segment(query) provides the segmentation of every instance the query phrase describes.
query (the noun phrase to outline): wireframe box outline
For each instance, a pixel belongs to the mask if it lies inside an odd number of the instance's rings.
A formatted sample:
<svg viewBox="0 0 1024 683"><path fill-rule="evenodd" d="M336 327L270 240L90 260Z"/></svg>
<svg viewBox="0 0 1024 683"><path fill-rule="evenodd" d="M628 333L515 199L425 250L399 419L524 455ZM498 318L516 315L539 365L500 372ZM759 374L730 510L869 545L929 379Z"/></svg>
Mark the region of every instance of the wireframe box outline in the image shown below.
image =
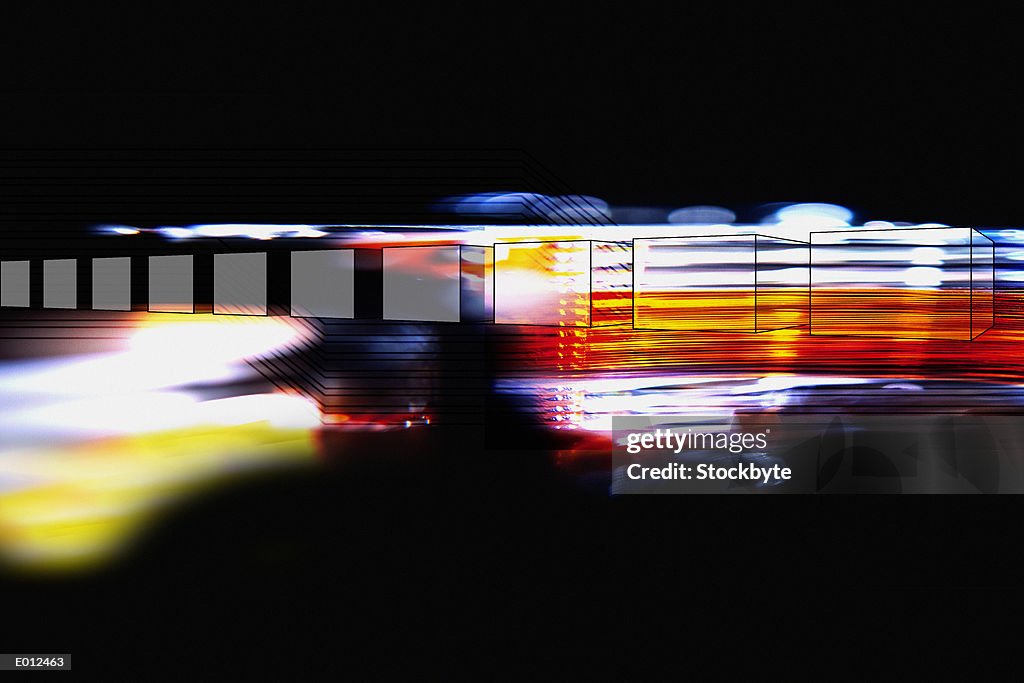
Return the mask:
<svg viewBox="0 0 1024 683"><path fill-rule="evenodd" d="M216 288L217 265L217 256L249 255L258 254L265 255L264 288L265 313L218 313L216 297L213 297L211 313L214 315L229 316L262 317L270 317L271 303L269 297L269 276L270 259L267 251L262 250L260 251L247 251L216 253L213 254L213 274L214 292ZM193 297L193 311L195 302ZM195 267L195 261L192 266Z"/></svg>
<svg viewBox="0 0 1024 683"><path fill-rule="evenodd" d="M27 271L26 275L27 285L26 293L28 296L28 302L24 306L18 305L3 305L3 308L10 308L14 309L31 308L32 276L32 261L29 259L18 259L0 262L5 265L10 264L24 264ZM3 287L2 279L0 279L0 288Z"/></svg>
<svg viewBox="0 0 1024 683"><path fill-rule="evenodd" d="M809 284L808 291L808 336L820 336L854 338L872 337L899 340L934 340L939 339L949 341L973 341L995 327L996 309L996 243L979 229L965 226L925 226L921 227L861 228L847 230L830 230L812 231L809 238L808 263ZM917 230L967 230L983 237L991 243L991 274L992 278L991 297L991 318L989 326L976 334L973 333L974 325L974 283L973 279L974 265L974 246L973 233L966 246L969 248L969 290L970 302L968 338L964 339L945 337L941 338L920 336L911 337L869 333L857 334L813 333L813 236L817 234L850 234L870 232L909 232Z"/></svg>
<svg viewBox="0 0 1024 683"><path fill-rule="evenodd" d="M757 253L757 238L762 237L766 239L777 240L805 246L809 250L810 242L758 233L741 233L737 234L724 234L669 236L633 238L632 245L634 262L632 271L633 277L633 329L653 331L688 332L710 332L730 334L759 334L794 328L809 327L810 321L810 313L808 309L808 323L761 330L757 330L757 303L758 285L757 270L758 266ZM636 253L635 242L640 241L649 241L706 238L734 238L736 237L752 237L754 245L754 258L752 271L754 275L754 321L753 330L731 329L725 330L713 328L697 328L686 330L675 328L644 326L636 327L636 307L637 295L635 287L636 264L635 257ZM808 278L807 287L810 288L810 271L808 268Z"/></svg>
<svg viewBox="0 0 1024 683"><path fill-rule="evenodd" d="M631 252L629 256L631 278L635 271L635 265L633 261L633 247L631 241L619 240L564 239L560 240L541 240L498 242L494 243L494 268L492 301L495 301L493 319L495 324L531 327L549 327L563 329L597 329L609 327L620 327L633 324L635 311L635 294L631 279L630 295L633 305L629 323L625 322L602 325L594 325L593 284L593 270L592 247L594 243L602 244L629 245ZM588 325L575 325L569 326L552 323L533 323L517 322L513 323L499 322L497 318L497 246L502 245L513 246L531 244L564 244L566 243L591 243L591 248L589 252L591 258L588 270L589 281L588 292Z"/></svg>
<svg viewBox="0 0 1024 683"><path fill-rule="evenodd" d="M176 315L194 315L196 312L196 289L197 271L196 264L197 260L195 254L166 253L168 254L151 254L146 256L146 290L147 294L146 301L146 312L153 313ZM191 280L192 292L192 311L153 311L151 307L152 301L152 259L157 258L168 257L170 256L187 256L192 259L192 276Z"/></svg>
<svg viewBox="0 0 1024 683"><path fill-rule="evenodd" d="M493 322L494 318L493 302L494 298L493 292L494 270L494 245L480 245L455 243L453 244L424 244L384 246L380 248L381 256L381 296L382 300L381 315L382 320L392 322L410 322L432 324L451 324L484 323ZM418 248L459 247L459 286L458 301L459 321L438 321L397 318L388 318L383 308L384 290L386 279L383 275L384 252L388 250ZM463 257L462 252L463 248L491 249L492 275L492 304L491 319L477 320L470 321L462 319L463 312L462 289L462 271Z"/></svg>

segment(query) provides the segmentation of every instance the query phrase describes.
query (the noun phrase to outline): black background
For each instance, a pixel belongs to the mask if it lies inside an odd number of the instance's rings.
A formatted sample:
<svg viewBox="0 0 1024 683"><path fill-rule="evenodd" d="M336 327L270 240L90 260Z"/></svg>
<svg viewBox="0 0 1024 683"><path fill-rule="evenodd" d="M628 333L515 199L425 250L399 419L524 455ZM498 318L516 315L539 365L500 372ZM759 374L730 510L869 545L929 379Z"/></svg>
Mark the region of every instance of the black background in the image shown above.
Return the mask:
<svg viewBox="0 0 1024 683"><path fill-rule="evenodd" d="M154 224L236 220L343 221L345 215L416 216L429 183L375 183L382 197L368 204L343 181L311 191L295 177L315 176L338 149L386 157L386 150L510 150L538 160L566 188L621 204L720 204L741 210L772 201L827 201L851 206L862 219L915 220L987 226L1020 224L1019 56L1008 21L998 16L937 16L924 9L844 12L582 10L569 14L486 5L459 11L397 5L371 17L365 7L345 12L285 7L190 13L168 6L123 6L100 17L86 5L27 17L15 9L4 23L5 62L0 92L3 232L23 250L46 250L48 236L78 234L96 220L147 217ZM1019 584L1010 548L1019 541L1017 499L900 498L610 499L584 493L557 475L545 450L479 451L483 439L461 432L417 444L374 442L375 455L351 470L255 481L192 506L158 530L135 559L111 572L70 582L12 578L3 585L4 652L73 651L76 669L100 676L207 668L426 674L471 666L480 675L500 674L519 664L544 669L568 653L571 670L635 676L647 657L668 656L688 675L727 674L741 661L778 675L825 674L811 665L823 653L843 675L873 670L887 651L908 662L911 636L936 633L936 663L976 662L976 637L963 629L1002 609ZM219 178L217 197L203 196L224 149L293 164L267 185L250 167ZM711 658L691 648L704 636L735 651L729 659ZM480 189L491 177L483 169L435 189ZM82 190L87 171L66 172L81 149L101 180ZM746 661L746 653L780 637L783 647L766 660ZM27 158L45 158L60 180L42 184ZM610 666L615 653L633 657L624 669Z"/></svg>

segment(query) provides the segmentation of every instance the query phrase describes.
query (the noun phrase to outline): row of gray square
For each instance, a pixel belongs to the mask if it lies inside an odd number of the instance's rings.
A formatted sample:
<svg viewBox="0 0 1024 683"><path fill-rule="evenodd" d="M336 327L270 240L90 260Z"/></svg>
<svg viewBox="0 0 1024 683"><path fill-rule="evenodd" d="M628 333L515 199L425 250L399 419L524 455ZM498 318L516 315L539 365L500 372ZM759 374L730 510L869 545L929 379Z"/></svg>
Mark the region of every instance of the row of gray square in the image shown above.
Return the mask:
<svg viewBox="0 0 1024 683"><path fill-rule="evenodd" d="M266 253L216 255L215 297L216 301L215 312L227 314L266 314ZM194 264L192 255L149 256L149 311L154 312L194 313ZM131 311L131 257L126 257L92 258L92 310ZM43 260L43 307L49 309L76 309L78 304L78 284L77 259ZM0 304L4 307L30 307L30 261L7 261L0 263Z"/></svg>
<svg viewBox="0 0 1024 683"><path fill-rule="evenodd" d="M130 278L131 266L129 257L93 258L92 290L93 294L93 308L97 310L131 311L131 297ZM43 260L43 307L51 309L76 309L78 302L78 282L77 259ZM30 261L5 261L0 264L0 304L4 307L30 307Z"/></svg>
<svg viewBox="0 0 1024 683"><path fill-rule="evenodd" d="M443 273L457 272L462 253L459 245L446 248L385 250L384 303L385 318L407 320L460 321L461 282ZM355 314L355 259L353 250L338 249L293 252L291 272L291 316L302 317L353 318ZM214 255L214 314L268 315L267 253L242 253ZM149 275L148 310L152 312L194 313L194 261L191 255L149 256ZM131 257L92 258L92 310L131 311ZM50 309L76 309L78 304L77 259L43 260L43 307ZM5 261L0 264L0 304L4 307L30 307L30 261ZM429 259L426 270L403 266L412 257Z"/></svg>

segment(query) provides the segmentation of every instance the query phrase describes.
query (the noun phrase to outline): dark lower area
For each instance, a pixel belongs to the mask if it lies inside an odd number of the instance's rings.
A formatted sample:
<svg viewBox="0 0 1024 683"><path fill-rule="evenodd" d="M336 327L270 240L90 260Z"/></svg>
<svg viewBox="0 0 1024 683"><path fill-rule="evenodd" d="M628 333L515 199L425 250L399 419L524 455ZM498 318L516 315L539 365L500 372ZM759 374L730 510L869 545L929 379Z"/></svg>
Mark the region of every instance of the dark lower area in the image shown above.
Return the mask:
<svg viewBox="0 0 1024 683"><path fill-rule="evenodd" d="M733 498L652 496L613 499L581 489L552 465L551 453L543 450L482 450L482 433L441 429L346 438L331 463L313 471L257 477L182 506L147 536L126 561L100 573L71 580L4 578L5 652L70 651L77 672L106 680L192 674L200 680L228 671L303 678L315 672L357 676L419 678L464 672L489 677L525 665L542 668L569 654L578 674L597 665L601 674L628 678L634 670L613 666L614 655L644 650L648 657L680 657L703 638L757 649L776 637L817 656L863 643L872 656L843 666L870 668L875 654L900 645L909 623L922 617L946 636L955 635L963 621L999 610L1018 579L1016 558L977 532L1020 515L1019 498L949 499L910 497L827 498L810 496ZM703 671L727 671L732 664L712 658L698 663ZM810 654L786 665L792 673L810 664Z"/></svg>

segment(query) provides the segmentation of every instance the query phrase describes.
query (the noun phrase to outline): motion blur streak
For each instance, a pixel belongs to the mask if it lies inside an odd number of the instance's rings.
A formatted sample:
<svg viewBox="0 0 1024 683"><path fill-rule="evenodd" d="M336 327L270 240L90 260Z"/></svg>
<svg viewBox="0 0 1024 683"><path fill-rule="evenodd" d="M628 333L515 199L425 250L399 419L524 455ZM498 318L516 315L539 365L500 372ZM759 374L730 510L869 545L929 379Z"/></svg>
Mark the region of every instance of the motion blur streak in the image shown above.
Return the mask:
<svg viewBox="0 0 1024 683"><path fill-rule="evenodd" d="M886 230L885 240L866 248L843 241L813 259L813 316L784 321L801 327L760 331L766 312L734 277L739 272L736 249L677 250L633 282L633 270L576 258L579 248L518 249L518 242L589 240L630 244L634 238L756 234L808 240L811 232L846 226L853 214L842 207L821 204L779 208L761 225L734 226L728 210L701 206L675 215L676 225L629 225L380 226L205 226L153 228L114 227L119 239L132 240L141 232L162 232L175 239L243 235L258 239L312 236L328 247L410 244L505 244L494 251L516 254L510 287L495 289L497 314L514 312L516 325L466 326L246 317L5 311L2 326L11 351L23 359L0 363L0 435L0 562L25 570L72 569L98 565L116 556L153 516L188 495L254 470L315 463L314 439L324 421L341 429L433 428L471 418L493 391L529 425L540 424L574 446L558 453L557 463L574 472L608 474L611 416L624 414L853 413L1024 415L1024 296L1024 230L984 228L985 250L954 244L938 223L931 232L877 220L866 226ZM641 308L695 294L699 304L674 317L675 330L584 327L580 317L632 307L617 284L648 284L637 300ZM805 309L803 254L784 244L774 265L757 254L757 301L763 304L767 288L797 287L802 291L768 303L792 317ZM843 333L878 329L884 336L816 336L831 297L840 297L832 321ZM726 330L726 323L754 318L742 333ZM714 315L711 324L691 325L697 311ZM572 200L570 209L601 207L596 201ZM278 388L295 386L316 402ZM505 198L484 202L488 211L505 204ZM535 325L541 312L551 315L547 327ZM908 327L914 338L891 338Z"/></svg>
<svg viewBox="0 0 1024 683"><path fill-rule="evenodd" d="M273 467L307 465L314 463L314 430L322 424L319 410L306 398L280 393L263 383L255 394L251 384L262 380L245 362L303 343L302 333L285 319L189 316L146 315L139 328L128 334L124 350L45 361L11 361L0 364L0 392L9 408L0 419L4 440L0 452L0 563L13 570L68 571L96 566L115 558L155 515L184 498L252 472Z"/></svg>

